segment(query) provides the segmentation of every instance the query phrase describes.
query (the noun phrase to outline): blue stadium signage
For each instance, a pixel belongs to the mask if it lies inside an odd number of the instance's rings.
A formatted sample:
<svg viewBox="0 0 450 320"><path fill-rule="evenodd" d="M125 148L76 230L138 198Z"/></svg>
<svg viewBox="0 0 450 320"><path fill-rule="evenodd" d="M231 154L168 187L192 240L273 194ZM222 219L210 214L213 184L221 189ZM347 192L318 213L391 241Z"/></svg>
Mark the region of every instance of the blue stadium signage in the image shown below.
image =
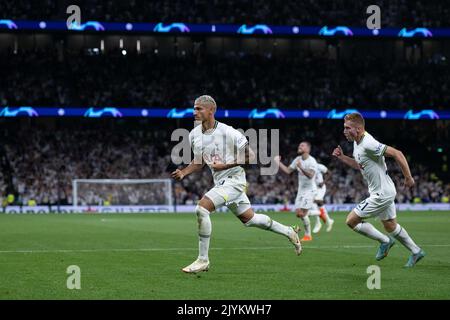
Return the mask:
<svg viewBox="0 0 450 320"><path fill-rule="evenodd" d="M338 26L304 26L300 25L292 26L286 26L261 24L251 25L245 24L241 25L225 24L191 24L179 22L169 23L156 22L152 23L134 23L130 22L124 23L105 22L95 21L87 21L80 24L73 23L67 27L66 21L30 21L22 20L0 19L0 31L6 31L11 32L23 30L50 31L91 32L106 32L147 33L206 34L242 35L249 36L257 35L276 36L307 36L330 37L376 37L417 38L429 38L450 37L450 28L426 28L422 27L412 28L386 28L370 30L364 27Z"/></svg>
<svg viewBox="0 0 450 320"><path fill-rule="evenodd" d="M428 109L420 110L366 110L350 109L338 110L334 109L330 110L286 109L272 108L256 108L252 109L217 109L216 118L246 119L343 119L346 114L354 112L360 112L366 119L393 119L416 120L450 120L450 111L441 111ZM193 108L173 108L169 109L145 107L141 108L97 107L55 107L5 106L0 106L0 118L25 117L75 117L98 118L125 118L130 117L153 118L193 119Z"/></svg>

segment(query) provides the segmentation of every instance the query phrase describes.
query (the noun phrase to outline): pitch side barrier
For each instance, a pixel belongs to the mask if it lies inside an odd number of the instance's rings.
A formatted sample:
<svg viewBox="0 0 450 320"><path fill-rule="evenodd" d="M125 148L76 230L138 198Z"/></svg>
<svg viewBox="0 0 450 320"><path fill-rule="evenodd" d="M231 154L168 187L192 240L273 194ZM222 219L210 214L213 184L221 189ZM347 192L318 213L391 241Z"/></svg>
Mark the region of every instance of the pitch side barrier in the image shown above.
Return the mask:
<svg viewBox="0 0 450 320"><path fill-rule="evenodd" d="M153 205L149 206L9 206L0 210L1 213L8 214L48 214L52 213L61 214L112 214L135 213L191 213L195 211L195 205L179 205L175 206L165 205ZM398 211L446 211L450 212L450 203L429 203L427 204L397 204L396 206ZM253 209L258 212L294 212L294 205L270 204L252 205ZM330 204L326 206L328 211L333 212L341 211L348 212L354 208L357 204ZM227 212L227 207L216 210L223 213Z"/></svg>

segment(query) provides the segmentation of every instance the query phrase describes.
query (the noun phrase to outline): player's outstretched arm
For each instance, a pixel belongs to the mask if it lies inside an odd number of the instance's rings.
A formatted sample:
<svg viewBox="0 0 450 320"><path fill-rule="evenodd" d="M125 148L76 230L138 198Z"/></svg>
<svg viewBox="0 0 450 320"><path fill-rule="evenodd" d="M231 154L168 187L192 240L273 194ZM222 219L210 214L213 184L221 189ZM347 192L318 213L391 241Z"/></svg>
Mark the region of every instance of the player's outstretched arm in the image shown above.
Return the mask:
<svg viewBox="0 0 450 320"><path fill-rule="evenodd" d="M292 168L288 167L281 162L281 156L276 156L274 159L275 162L283 172L287 174L290 174L295 171Z"/></svg>
<svg viewBox="0 0 450 320"><path fill-rule="evenodd" d="M338 147L334 149L333 153L331 154L347 165L355 169L359 170L360 168L357 162L352 158L345 155L344 154L342 149L339 144Z"/></svg>
<svg viewBox="0 0 450 320"><path fill-rule="evenodd" d="M198 171L202 169L204 165L204 163L199 164L192 160L190 164L188 166L181 170L179 169L177 169L171 174L172 178L176 179L177 180L181 180L186 176L196 171Z"/></svg>
<svg viewBox="0 0 450 320"><path fill-rule="evenodd" d="M409 166L406 158L402 152L401 151L389 146L388 145L384 154L385 156L394 158L397 163L400 167L404 176L404 182L405 186L410 187L414 186L415 182L411 174Z"/></svg>

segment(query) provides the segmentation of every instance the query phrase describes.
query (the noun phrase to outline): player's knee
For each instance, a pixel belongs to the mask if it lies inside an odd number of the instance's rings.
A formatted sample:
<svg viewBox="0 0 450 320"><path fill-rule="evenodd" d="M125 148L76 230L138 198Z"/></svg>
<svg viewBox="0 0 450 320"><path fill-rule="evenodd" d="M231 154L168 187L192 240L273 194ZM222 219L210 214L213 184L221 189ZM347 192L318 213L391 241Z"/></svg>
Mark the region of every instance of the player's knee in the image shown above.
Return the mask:
<svg viewBox="0 0 450 320"><path fill-rule="evenodd" d="M212 200L206 196L205 196L198 202L198 206L199 206L207 210L209 211L207 212L213 212L215 208L213 200Z"/></svg>
<svg viewBox="0 0 450 320"><path fill-rule="evenodd" d="M301 218L305 217L306 214L305 213L303 210L297 210L296 212L296 216L299 218Z"/></svg>
<svg viewBox="0 0 450 320"><path fill-rule="evenodd" d="M205 218L209 216L210 212L206 209L203 207L199 205L197 205L195 209L195 213L196 211L198 221L200 222Z"/></svg>
<svg viewBox="0 0 450 320"><path fill-rule="evenodd" d="M252 218L254 217L249 218L239 217L239 220L241 220L242 224L247 227L253 227L255 225L255 221L253 220L257 220Z"/></svg>
<svg viewBox="0 0 450 320"><path fill-rule="evenodd" d="M397 226L396 222L390 221L383 221L383 224L386 231L390 233L394 231L395 230Z"/></svg>
<svg viewBox="0 0 450 320"><path fill-rule="evenodd" d="M237 216L237 218L244 224L245 224L253 218L255 214L250 204L233 204L227 207Z"/></svg>
<svg viewBox="0 0 450 320"><path fill-rule="evenodd" d="M362 222L362 218L358 215L356 213L353 209L347 216L346 220L346 224L349 228L354 229L358 224Z"/></svg>
<svg viewBox="0 0 450 320"><path fill-rule="evenodd" d="M347 217L346 222L346 224L349 228L354 229L354 227L359 223L357 222L353 219L351 218L353 217Z"/></svg>

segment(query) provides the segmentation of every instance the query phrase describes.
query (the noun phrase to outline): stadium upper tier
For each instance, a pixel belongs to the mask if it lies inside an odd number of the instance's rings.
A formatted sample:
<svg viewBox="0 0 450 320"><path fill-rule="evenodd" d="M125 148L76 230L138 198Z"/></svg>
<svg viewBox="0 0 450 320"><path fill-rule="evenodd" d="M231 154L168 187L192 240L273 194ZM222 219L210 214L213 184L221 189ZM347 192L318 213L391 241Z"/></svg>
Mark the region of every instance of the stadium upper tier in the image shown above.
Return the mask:
<svg viewBox="0 0 450 320"><path fill-rule="evenodd" d="M293 55L280 57L229 52L217 55L187 53L170 57L152 52L138 55L130 54L124 56L120 52L91 56L80 53L72 54L55 50L39 51L0 52L0 67L2 74L0 81L0 106L52 106L108 107L191 108L195 97L204 93L212 94L222 109L243 109L268 108L322 110L341 109L416 110L426 109L445 110L450 109L450 68L447 60L425 59L420 63L394 60L389 57L382 58L372 55L356 55L348 59L333 59L328 55L303 56Z"/></svg>
<svg viewBox="0 0 450 320"><path fill-rule="evenodd" d="M36 1L19 0L0 2L1 19L54 20L66 20L68 16L65 9L70 5L78 5L81 10L83 21L92 20L111 22L152 22L156 21L165 22L246 24L303 25L344 25L365 27L368 15L366 11L368 6L375 4L381 8L381 27L448 27L450 20L450 8L446 1L432 0L388 0L366 1L340 0L308 0L304 1L282 0L265 1L261 0L234 0L224 1L214 0L210 1L202 0L183 1L179 0L169 1L157 0L153 1L139 0L126 1L82 0L71 1L65 0L54 0Z"/></svg>

